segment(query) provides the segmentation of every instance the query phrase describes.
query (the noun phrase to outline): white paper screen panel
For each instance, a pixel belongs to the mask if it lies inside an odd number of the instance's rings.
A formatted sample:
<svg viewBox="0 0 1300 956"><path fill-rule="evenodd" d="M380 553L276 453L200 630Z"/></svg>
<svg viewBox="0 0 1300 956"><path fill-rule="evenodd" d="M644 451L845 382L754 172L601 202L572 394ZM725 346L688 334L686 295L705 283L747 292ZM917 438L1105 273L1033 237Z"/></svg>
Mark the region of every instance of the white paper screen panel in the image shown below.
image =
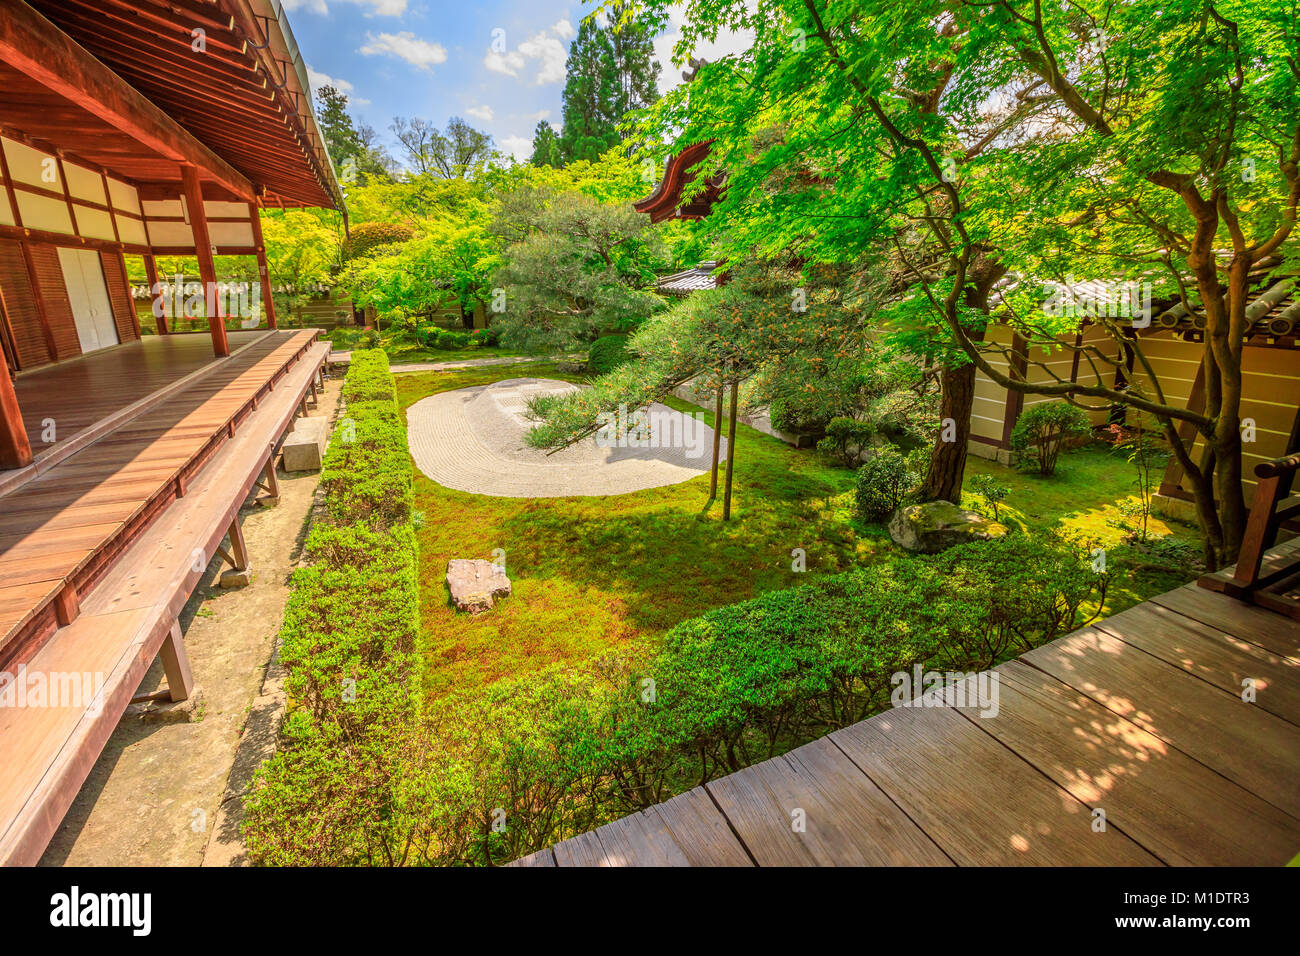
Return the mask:
<svg viewBox="0 0 1300 956"><path fill-rule="evenodd" d="M18 187L16 194L23 227L71 235L74 231L66 201L25 191Z"/></svg>
<svg viewBox="0 0 1300 956"><path fill-rule="evenodd" d="M133 213L141 216L141 209L137 191L134 187L110 177L108 179L110 196L115 209Z"/></svg>
<svg viewBox="0 0 1300 956"><path fill-rule="evenodd" d="M223 247L232 247L247 248L253 246L252 226L247 223L209 222L208 229L210 240L213 246L219 249Z"/></svg>
<svg viewBox="0 0 1300 956"><path fill-rule="evenodd" d="M127 244L140 245L148 245L148 237L142 221L125 216L119 216L117 220L118 228L121 241Z"/></svg>
<svg viewBox="0 0 1300 956"><path fill-rule="evenodd" d="M102 176L97 172L65 161L62 166L67 179L68 191L73 198L90 201L102 205L107 205L107 198L104 191Z"/></svg>

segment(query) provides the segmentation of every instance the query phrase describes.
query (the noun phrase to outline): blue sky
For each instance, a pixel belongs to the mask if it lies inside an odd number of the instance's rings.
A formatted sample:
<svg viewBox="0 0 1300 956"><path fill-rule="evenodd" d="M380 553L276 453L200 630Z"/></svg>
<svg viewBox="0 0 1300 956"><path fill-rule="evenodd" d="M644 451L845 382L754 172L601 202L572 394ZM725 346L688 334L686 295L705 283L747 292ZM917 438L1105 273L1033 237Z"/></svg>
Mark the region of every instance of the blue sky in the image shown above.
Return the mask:
<svg viewBox="0 0 1300 956"><path fill-rule="evenodd" d="M559 126L566 54L580 20L593 6L574 0L282 0L314 87L330 83L346 92L356 121L373 126L394 155L398 155L389 127L394 116L421 116L441 127L455 114L492 134L500 150L523 159L531 153L532 132L540 118ZM669 61L678 30L674 24L655 42L661 66L660 90L678 83L680 72ZM743 37L726 37L714 48L721 53L743 45Z"/></svg>

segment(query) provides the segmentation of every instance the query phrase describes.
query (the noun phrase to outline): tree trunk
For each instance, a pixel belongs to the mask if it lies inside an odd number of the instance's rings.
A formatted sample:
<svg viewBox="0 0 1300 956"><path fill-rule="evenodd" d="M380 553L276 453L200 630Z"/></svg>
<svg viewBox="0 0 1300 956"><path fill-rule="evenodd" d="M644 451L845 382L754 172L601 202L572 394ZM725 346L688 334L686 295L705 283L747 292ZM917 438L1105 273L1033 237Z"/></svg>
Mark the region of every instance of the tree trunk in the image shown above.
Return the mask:
<svg viewBox="0 0 1300 956"><path fill-rule="evenodd" d="M735 453L735 436L736 432L739 379L734 380L731 387L727 458L726 463L723 520L728 521L730 517L732 490L733 468Z"/></svg>
<svg viewBox="0 0 1300 956"><path fill-rule="evenodd" d="M710 502L716 500L717 492L721 434L723 414L724 385L720 380L716 390L715 407L715 414L713 430L712 457L711 477L709 497Z"/></svg>
<svg viewBox="0 0 1300 956"><path fill-rule="evenodd" d="M976 368L974 364L968 363L957 369L948 368L943 371L941 382L940 430L932 449L928 469L920 493L922 501L945 500L960 505L970 427L970 419L973 403ZM944 441L947 436L955 440Z"/></svg>

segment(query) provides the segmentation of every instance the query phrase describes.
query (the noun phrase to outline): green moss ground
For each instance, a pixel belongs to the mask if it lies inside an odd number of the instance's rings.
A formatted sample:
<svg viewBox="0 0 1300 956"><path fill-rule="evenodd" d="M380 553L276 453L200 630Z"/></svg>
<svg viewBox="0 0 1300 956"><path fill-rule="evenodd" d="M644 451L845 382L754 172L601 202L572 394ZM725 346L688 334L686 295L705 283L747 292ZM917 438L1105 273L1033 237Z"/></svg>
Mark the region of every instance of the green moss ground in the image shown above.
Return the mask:
<svg viewBox="0 0 1300 956"><path fill-rule="evenodd" d="M446 489L415 472L417 507L420 511L421 610L428 648L428 690L433 694L492 682L563 660L578 660L661 633L684 618L773 589L793 586L858 565L901 558L882 528L857 526L851 517L853 473L806 450L798 450L742 425L738 430L732 521L721 522L721 501L708 502L708 475L677 485L618 496L554 499L504 499ZM1004 522L1023 529L1065 526L1110 549L1122 534L1107 524L1119 501L1134 491L1132 466L1104 448L1086 448L1064 455L1059 474L1050 480L1020 475L1002 466L971 458L970 473L993 472L1014 489L1002 509ZM492 558L496 548L504 549L514 593L489 613L474 618L451 608L443 578L450 558ZM529 375L574 380L546 362L398 376L398 399L403 408L430 394ZM1107 610L1114 612L1185 581L1189 575L1126 571L1111 561L1115 577ZM806 574L792 571L792 549L806 551ZM697 411L696 407L671 399L679 410ZM1189 529L1173 528L1174 533L1191 538Z"/></svg>

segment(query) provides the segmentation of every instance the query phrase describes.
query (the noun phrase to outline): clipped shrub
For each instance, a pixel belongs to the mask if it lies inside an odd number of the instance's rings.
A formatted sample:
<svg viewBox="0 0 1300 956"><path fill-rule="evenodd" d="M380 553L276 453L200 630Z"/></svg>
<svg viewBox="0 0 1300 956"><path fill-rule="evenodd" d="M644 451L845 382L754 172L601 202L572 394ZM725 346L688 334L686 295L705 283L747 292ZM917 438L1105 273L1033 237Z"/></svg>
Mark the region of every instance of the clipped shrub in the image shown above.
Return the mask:
<svg viewBox="0 0 1300 956"><path fill-rule="evenodd" d="M819 434L825 431L833 416L821 409L811 409L800 403L781 396L773 400L769 407L770 420L774 428L792 434Z"/></svg>
<svg viewBox="0 0 1300 956"><path fill-rule="evenodd" d="M905 500L910 491L919 481L919 475L909 467L907 458L893 446L882 446L858 471L854 492L855 515L864 521L877 523L887 519Z"/></svg>
<svg viewBox="0 0 1300 956"><path fill-rule="evenodd" d="M469 338L471 344L478 347L493 347L497 345L499 340L499 334L497 330L490 327L477 329L470 333Z"/></svg>
<svg viewBox="0 0 1300 956"><path fill-rule="evenodd" d="M444 330L437 333L435 343L436 348L442 350L461 350L467 347L469 340L469 332L453 330Z"/></svg>
<svg viewBox="0 0 1300 956"><path fill-rule="evenodd" d="M375 401L396 402L395 382L389 368L389 360L386 353L376 348L353 351L347 375L342 388L342 397L349 406L356 402Z"/></svg>
<svg viewBox="0 0 1300 956"><path fill-rule="evenodd" d="M342 251L345 259L354 259L366 256L383 246L407 241L413 238L416 233L412 226L402 223L367 222L350 226L348 239L344 241Z"/></svg>
<svg viewBox="0 0 1300 956"><path fill-rule="evenodd" d="M425 758L416 731L421 705L419 686L418 552L414 528L412 480L403 419L396 403L394 382L383 351L355 351L343 390L347 404L322 464L324 510L305 542L310 563L294 572L281 633L280 659L286 669L291 712L282 729L278 752L261 768L248 802L244 836L253 862L276 865L401 864L420 857L429 829L440 819L436 809L406 804L402 788Z"/></svg>
<svg viewBox="0 0 1300 956"><path fill-rule="evenodd" d="M826 435L817 444L818 450L833 457L848 467L857 466L870 448L870 443L877 433L872 424L841 416L832 419L826 427Z"/></svg>
<svg viewBox="0 0 1300 956"><path fill-rule="evenodd" d="M594 376L604 375L625 364L631 357L626 348L628 339L627 335L607 335L596 339L590 346L588 352L587 371Z"/></svg>
<svg viewBox="0 0 1300 956"><path fill-rule="evenodd" d="M1017 453L1021 466L1031 470L1036 468L1041 476L1051 476L1055 472L1061 451L1069 440L1087 434L1090 421L1081 409L1062 401L1043 401L1030 406L1019 415L1010 437L1010 448Z"/></svg>

